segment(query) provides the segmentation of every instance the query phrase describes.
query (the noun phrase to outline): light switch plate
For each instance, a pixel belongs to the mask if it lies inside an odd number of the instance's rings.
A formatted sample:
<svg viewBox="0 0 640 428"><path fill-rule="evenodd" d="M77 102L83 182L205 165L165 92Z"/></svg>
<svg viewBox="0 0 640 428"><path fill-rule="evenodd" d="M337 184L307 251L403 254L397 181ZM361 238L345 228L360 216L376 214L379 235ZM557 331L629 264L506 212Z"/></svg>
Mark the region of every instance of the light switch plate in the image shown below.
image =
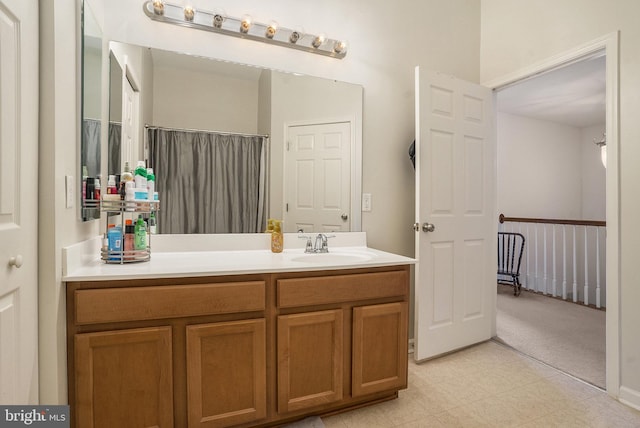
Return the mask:
<svg viewBox="0 0 640 428"><path fill-rule="evenodd" d="M65 186L66 204L66 208L73 208L74 204L75 194L75 187L74 176L67 175L65 178Z"/></svg>
<svg viewBox="0 0 640 428"><path fill-rule="evenodd" d="M371 195L370 193L363 193L362 196L362 211L366 212L370 212L372 208L372 204Z"/></svg>

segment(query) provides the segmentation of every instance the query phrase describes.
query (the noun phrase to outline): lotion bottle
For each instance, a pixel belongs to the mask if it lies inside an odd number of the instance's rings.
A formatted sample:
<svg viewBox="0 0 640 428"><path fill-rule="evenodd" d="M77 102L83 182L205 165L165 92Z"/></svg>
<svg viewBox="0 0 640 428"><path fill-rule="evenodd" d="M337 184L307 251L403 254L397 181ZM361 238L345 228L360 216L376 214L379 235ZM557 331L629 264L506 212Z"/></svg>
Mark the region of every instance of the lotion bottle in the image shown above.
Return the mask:
<svg viewBox="0 0 640 428"><path fill-rule="evenodd" d="M273 223L274 227L271 233L271 251L274 253L281 253L283 250L283 236L281 226L282 221L278 220L274 220Z"/></svg>

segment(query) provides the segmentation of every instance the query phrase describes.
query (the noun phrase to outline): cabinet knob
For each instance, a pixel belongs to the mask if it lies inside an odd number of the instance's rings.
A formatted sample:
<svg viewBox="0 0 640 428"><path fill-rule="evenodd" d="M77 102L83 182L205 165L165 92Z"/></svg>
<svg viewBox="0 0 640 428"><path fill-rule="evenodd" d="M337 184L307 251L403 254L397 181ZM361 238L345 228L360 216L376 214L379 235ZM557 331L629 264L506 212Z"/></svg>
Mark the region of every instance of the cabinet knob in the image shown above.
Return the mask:
<svg viewBox="0 0 640 428"><path fill-rule="evenodd" d="M19 268L21 267L23 263L23 259L22 255L19 254L14 257L11 257L9 260L9 266L13 266L17 268Z"/></svg>

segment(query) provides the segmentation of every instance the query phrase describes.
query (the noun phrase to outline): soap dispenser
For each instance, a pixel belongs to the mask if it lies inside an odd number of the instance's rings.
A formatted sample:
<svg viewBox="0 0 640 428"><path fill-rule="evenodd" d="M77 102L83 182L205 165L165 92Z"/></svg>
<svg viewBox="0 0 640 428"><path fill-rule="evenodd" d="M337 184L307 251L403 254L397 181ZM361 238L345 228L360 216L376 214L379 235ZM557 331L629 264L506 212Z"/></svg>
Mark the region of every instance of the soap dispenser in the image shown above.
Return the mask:
<svg viewBox="0 0 640 428"><path fill-rule="evenodd" d="M281 253L283 250L283 236L281 226L282 221L278 220L273 220L273 230L271 233L271 251L274 253Z"/></svg>

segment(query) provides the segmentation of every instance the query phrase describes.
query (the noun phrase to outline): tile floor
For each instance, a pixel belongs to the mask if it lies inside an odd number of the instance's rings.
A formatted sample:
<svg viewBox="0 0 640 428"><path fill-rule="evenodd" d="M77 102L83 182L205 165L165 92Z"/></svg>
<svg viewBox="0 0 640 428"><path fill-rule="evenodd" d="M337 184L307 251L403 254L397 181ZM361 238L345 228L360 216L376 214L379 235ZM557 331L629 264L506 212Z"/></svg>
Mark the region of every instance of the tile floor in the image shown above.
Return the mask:
<svg viewBox="0 0 640 428"><path fill-rule="evenodd" d="M490 341L444 357L419 364L414 363L411 355L409 365L409 388L400 392L399 399L329 417L323 419L326 428L455 427L595 427L640 427L640 412L623 405L596 388L576 380L498 343Z"/></svg>

